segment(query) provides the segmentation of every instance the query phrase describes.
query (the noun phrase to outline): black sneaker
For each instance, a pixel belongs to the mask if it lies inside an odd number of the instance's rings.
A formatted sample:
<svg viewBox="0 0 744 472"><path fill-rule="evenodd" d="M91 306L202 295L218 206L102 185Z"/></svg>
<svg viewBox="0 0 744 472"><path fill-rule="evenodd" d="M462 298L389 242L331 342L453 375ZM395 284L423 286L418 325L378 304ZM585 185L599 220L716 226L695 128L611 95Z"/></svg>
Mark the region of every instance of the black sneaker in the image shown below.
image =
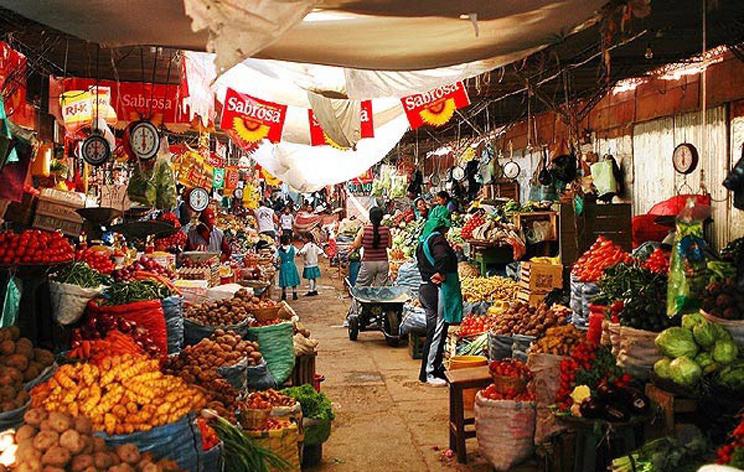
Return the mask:
<svg viewBox="0 0 744 472"><path fill-rule="evenodd" d="M305 297L310 297L314 295L315 294L311 291L309 291L304 294Z"/></svg>
<svg viewBox="0 0 744 472"><path fill-rule="evenodd" d="M310 291L310 296L317 296L319 295L317 291L312 291L311 293Z"/></svg>
<svg viewBox="0 0 744 472"><path fill-rule="evenodd" d="M294 301L298 300L298 296L297 293L293 293L292 298Z"/></svg>

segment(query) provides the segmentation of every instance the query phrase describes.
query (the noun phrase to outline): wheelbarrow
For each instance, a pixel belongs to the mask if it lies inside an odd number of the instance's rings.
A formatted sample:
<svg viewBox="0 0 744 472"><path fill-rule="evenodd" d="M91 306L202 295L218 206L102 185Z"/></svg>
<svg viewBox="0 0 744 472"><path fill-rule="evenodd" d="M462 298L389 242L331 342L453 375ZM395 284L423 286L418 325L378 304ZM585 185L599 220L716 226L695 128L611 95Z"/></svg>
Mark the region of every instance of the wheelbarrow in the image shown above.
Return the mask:
<svg viewBox="0 0 744 472"><path fill-rule="evenodd" d="M349 292L353 299L347 317L349 340L356 341L360 331L373 331L380 330L383 334L388 345L397 346L400 340L400 326L404 303L411 299L406 287L350 287Z"/></svg>

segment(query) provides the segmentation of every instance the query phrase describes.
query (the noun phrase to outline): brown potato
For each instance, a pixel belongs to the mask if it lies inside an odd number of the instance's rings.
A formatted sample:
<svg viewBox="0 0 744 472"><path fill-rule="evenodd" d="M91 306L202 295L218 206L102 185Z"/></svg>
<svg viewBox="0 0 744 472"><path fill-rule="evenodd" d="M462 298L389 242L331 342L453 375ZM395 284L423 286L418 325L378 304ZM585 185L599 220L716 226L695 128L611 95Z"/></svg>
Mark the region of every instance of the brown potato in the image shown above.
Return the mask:
<svg viewBox="0 0 744 472"><path fill-rule="evenodd" d="M10 355L14 353L15 351L15 342L13 341L8 339L1 342L0 343L0 354L5 355Z"/></svg>
<svg viewBox="0 0 744 472"><path fill-rule="evenodd" d="M24 356L29 359L33 359L34 355L34 350L32 342L27 338L21 338L16 341L15 350L15 354L20 354Z"/></svg>
<svg viewBox="0 0 744 472"><path fill-rule="evenodd" d="M43 465L49 465L57 467L63 467L71 460L71 456L70 452L66 449L60 446L53 446L47 450L43 455L41 461Z"/></svg>
<svg viewBox="0 0 744 472"><path fill-rule="evenodd" d="M59 434L54 431L41 431L33 438L33 446L37 449L41 451L45 451L53 447L58 446L59 442Z"/></svg>
<svg viewBox="0 0 744 472"><path fill-rule="evenodd" d="M84 472L88 468L94 466L93 456L86 454L76 455L72 460L71 467L72 472Z"/></svg>
<svg viewBox="0 0 744 472"><path fill-rule="evenodd" d="M59 438L59 445L67 449L70 453L74 455L79 453L85 448L85 443L82 439L79 433L73 429L68 429L61 434Z"/></svg>
<svg viewBox="0 0 744 472"><path fill-rule="evenodd" d="M22 372L27 369L29 362L29 358L22 354L13 354L5 357L4 359L4 363L6 366L15 368Z"/></svg>
<svg viewBox="0 0 744 472"><path fill-rule="evenodd" d="M40 426L41 422L47 418L47 413L45 410L38 408L28 409L24 415L24 422L30 425L35 426Z"/></svg>
<svg viewBox="0 0 744 472"><path fill-rule="evenodd" d="M53 429L59 433L62 433L72 427L72 418L62 413L54 412L49 414L49 420Z"/></svg>
<svg viewBox="0 0 744 472"><path fill-rule="evenodd" d="M24 424L16 431L15 436L15 442L18 443L26 439L33 439L37 432L36 428L28 424Z"/></svg>

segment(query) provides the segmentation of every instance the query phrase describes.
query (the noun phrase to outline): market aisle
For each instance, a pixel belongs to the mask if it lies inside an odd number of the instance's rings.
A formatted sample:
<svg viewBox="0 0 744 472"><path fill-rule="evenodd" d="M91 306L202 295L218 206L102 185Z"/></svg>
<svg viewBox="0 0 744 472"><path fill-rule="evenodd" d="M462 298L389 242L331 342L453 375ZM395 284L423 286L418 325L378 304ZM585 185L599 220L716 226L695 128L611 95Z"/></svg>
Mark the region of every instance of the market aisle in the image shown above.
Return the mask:
<svg viewBox="0 0 744 472"><path fill-rule="evenodd" d="M357 342L348 341L347 331L342 325L349 302L336 271L325 266L320 284L320 296L311 298L302 297L292 304L315 337L320 340L320 351L317 362L317 372L327 377L321 388L333 401L337 416L331 438L324 446L322 466L314 470L331 471L409 471L413 472L447 470L482 471L489 470L475 455L469 467L440 463L440 455L447 447L448 398L446 389L425 387L417 381L419 362L411 359L406 347L392 348L387 346L381 333L361 333ZM469 450L476 450L475 440L471 440Z"/></svg>

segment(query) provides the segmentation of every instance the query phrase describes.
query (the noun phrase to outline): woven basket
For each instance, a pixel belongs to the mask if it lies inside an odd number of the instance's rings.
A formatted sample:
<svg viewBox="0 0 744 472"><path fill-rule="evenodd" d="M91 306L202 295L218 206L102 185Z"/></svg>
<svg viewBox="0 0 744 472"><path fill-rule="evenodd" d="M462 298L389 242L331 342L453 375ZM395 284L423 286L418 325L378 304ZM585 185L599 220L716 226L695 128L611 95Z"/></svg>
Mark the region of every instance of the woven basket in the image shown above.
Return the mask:
<svg viewBox="0 0 744 472"><path fill-rule="evenodd" d="M300 441L298 425L290 423L287 427L279 430L263 431L246 431L247 435L251 437L259 446L270 450L289 463L289 469L285 472L300 472ZM270 472L279 472L272 468Z"/></svg>
<svg viewBox="0 0 744 472"><path fill-rule="evenodd" d="M255 319L260 322L264 322L271 321L275 319L279 318L279 312L282 306L277 304L276 306L267 308L253 309L251 312Z"/></svg>
<svg viewBox="0 0 744 472"><path fill-rule="evenodd" d="M238 413L239 422L243 429L248 430L257 430L262 428L266 422L266 421L271 415L272 409L241 409Z"/></svg>
<svg viewBox="0 0 744 472"><path fill-rule="evenodd" d="M500 375L492 373L491 374L496 391L502 394L506 394L509 390L513 390L517 393L521 393L526 389L527 383L524 379Z"/></svg>

